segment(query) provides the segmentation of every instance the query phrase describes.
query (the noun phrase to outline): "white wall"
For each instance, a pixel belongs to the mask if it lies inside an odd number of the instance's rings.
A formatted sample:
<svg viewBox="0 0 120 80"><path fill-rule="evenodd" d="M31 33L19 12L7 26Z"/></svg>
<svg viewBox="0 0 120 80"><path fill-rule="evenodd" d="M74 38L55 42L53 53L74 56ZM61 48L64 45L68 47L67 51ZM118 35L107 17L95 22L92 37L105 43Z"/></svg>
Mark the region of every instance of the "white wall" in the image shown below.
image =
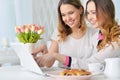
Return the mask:
<svg viewBox="0 0 120 80"><path fill-rule="evenodd" d="M33 23L32 22L32 0L15 0L14 4L15 2L15 7L16 21L16 25L20 25Z"/></svg>
<svg viewBox="0 0 120 80"><path fill-rule="evenodd" d="M5 37L10 39L11 41L13 39L14 33L14 29L13 29L15 25L15 15L14 11L15 13L14 6L14 0L0 0L0 11L1 9L0 14L0 44L2 44L2 39Z"/></svg>
<svg viewBox="0 0 120 80"><path fill-rule="evenodd" d="M120 25L120 0L113 0L114 4L115 4L115 8L116 10L115 11L116 15L116 19Z"/></svg>
<svg viewBox="0 0 120 80"><path fill-rule="evenodd" d="M32 0L0 0L0 11L1 9L0 16L0 45L1 47L4 38L10 39L8 40L11 42L13 42L15 39L16 34L15 36L15 31L14 29L16 25L27 24L32 23Z"/></svg>
<svg viewBox="0 0 120 80"><path fill-rule="evenodd" d="M45 38L43 40L47 41L48 39L49 41L50 37L54 30L57 26L57 9L58 1L60 0L32 0L33 2L33 23L40 25L44 25L45 26L45 30L46 30L43 36Z"/></svg>

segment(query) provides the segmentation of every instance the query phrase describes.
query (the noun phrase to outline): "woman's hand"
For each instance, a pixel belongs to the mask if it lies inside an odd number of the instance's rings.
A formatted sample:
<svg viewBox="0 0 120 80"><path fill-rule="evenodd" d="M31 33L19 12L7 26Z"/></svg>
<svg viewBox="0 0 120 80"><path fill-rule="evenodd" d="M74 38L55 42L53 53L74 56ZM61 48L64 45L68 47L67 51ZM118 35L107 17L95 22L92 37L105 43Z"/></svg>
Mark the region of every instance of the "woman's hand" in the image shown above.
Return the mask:
<svg viewBox="0 0 120 80"><path fill-rule="evenodd" d="M42 67L46 66L47 67L51 67L54 63L55 59L53 54L57 54L55 53L51 54L53 53L46 53L48 54L44 54L38 57L35 57L35 59L39 66Z"/></svg>
<svg viewBox="0 0 120 80"><path fill-rule="evenodd" d="M41 54L46 54L48 52L47 47L47 45L43 44L40 45L40 46L35 49L33 53L32 52L33 57L36 57L39 52L43 53Z"/></svg>

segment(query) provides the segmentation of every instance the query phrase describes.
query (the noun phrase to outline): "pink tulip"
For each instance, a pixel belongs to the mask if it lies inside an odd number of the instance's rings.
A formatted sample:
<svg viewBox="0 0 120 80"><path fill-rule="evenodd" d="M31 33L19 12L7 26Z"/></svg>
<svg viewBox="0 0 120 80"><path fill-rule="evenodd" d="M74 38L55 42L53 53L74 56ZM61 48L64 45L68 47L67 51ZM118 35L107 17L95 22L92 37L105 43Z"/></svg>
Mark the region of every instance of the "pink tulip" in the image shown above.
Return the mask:
<svg viewBox="0 0 120 80"><path fill-rule="evenodd" d="M25 33L29 33L29 28L27 26L25 29Z"/></svg>
<svg viewBox="0 0 120 80"><path fill-rule="evenodd" d="M22 27L21 28L21 32L25 32L25 26L24 26Z"/></svg>
<svg viewBox="0 0 120 80"><path fill-rule="evenodd" d="M31 29L32 32L35 32L35 26L32 26Z"/></svg>
<svg viewBox="0 0 120 80"><path fill-rule="evenodd" d="M42 29L41 29L36 32L39 34L43 33L42 32Z"/></svg>
<svg viewBox="0 0 120 80"><path fill-rule="evenodd" d="M21 33L21 31L20 27L16 27L15 30L16 33L19 34Z"/></svg>
<svg viewBox="0 0 120 80"><path fill-rule="evenodd" d="M40 39L40 36L37 36L38 37L33 40L33 38L31 38L31 35L27 33L30 33L32 34L35 32L38 34L32 35L34 37L34 36L43 34L44 31L44 27L43 26L38 26L34 24L25 24L25 25L19 26L15 28L15 32L16 32L16 34L18 34L19 37L18 38L20 40L20 42L23 42L23 43L34 43L37 42ZM28 35L28 36L30 36L30 38L29 38L26 40L25 36L22 35L26 35L26 36ZM21 34L21 33L25 32L25 34ZM21 40L21 38L23 39ZM20 34L20 35L19 34ZM29 42L28 42L29 41Z"/></svg>

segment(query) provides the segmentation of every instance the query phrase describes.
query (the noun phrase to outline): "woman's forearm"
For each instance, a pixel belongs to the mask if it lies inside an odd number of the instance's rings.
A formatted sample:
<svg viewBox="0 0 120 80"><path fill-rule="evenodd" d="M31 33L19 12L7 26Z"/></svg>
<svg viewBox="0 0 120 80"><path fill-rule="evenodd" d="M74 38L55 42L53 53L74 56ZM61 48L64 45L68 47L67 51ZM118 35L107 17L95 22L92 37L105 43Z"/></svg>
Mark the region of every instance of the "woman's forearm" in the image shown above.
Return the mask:
<svg viewBox="0 0 120 80"><path fill-rule="evenodd" d="M55 59L52 59L50 60L46 63L45 64L46 67L52 67L55 61Z"/></svg>
<svg viewBox="0 0 120 80"><path fill-rule="evenodd" d="M57 59L60 63L65 64L66 62L66 56L58 53L56 53L53 55L56 61Z"/></svg>

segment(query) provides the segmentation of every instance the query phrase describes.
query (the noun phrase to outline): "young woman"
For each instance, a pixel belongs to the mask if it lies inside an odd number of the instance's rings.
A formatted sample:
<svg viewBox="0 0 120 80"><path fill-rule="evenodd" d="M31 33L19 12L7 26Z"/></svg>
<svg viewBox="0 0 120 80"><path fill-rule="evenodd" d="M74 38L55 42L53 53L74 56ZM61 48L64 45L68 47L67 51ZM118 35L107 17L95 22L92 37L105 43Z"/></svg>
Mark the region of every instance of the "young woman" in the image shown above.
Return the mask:
<svg viewBox="0 0 120 80"><path fill-rule="evenodd" d="M52 42L47 54L45 54L39 57L35 57L35 59L39 65L40 66L44 66L51 67L54 63L56 60L60 63L59 66L65 66L69 67L80 68L79 63L77 60L78 59L86 59L90 57L92 52L92 48L90 43L91 37L92 36L94 32L93 29L86 27L86 25L84 19L84 11L83 7L80 2L79 0L60 0L58 6L58 27L53 34L51 38L52 40Z"/></svg>
<svg viewBox="0 0 120 80"><path fill-rule="evenodd" d="M112 1L113 0L88 0L87 4L86 5L86 16L88 20L92 25L94 27L99 30L98 31L96 34L94 34L92 41L91 41L93 45L94 51L93 49L93 54L95 54L83 62L81 61L83 60L80 60L82 65L82 63L99 62L105 62L103 61L107 58L120 57L120 29L117 22L115 20L115 10L114 5Z"/></svg>

